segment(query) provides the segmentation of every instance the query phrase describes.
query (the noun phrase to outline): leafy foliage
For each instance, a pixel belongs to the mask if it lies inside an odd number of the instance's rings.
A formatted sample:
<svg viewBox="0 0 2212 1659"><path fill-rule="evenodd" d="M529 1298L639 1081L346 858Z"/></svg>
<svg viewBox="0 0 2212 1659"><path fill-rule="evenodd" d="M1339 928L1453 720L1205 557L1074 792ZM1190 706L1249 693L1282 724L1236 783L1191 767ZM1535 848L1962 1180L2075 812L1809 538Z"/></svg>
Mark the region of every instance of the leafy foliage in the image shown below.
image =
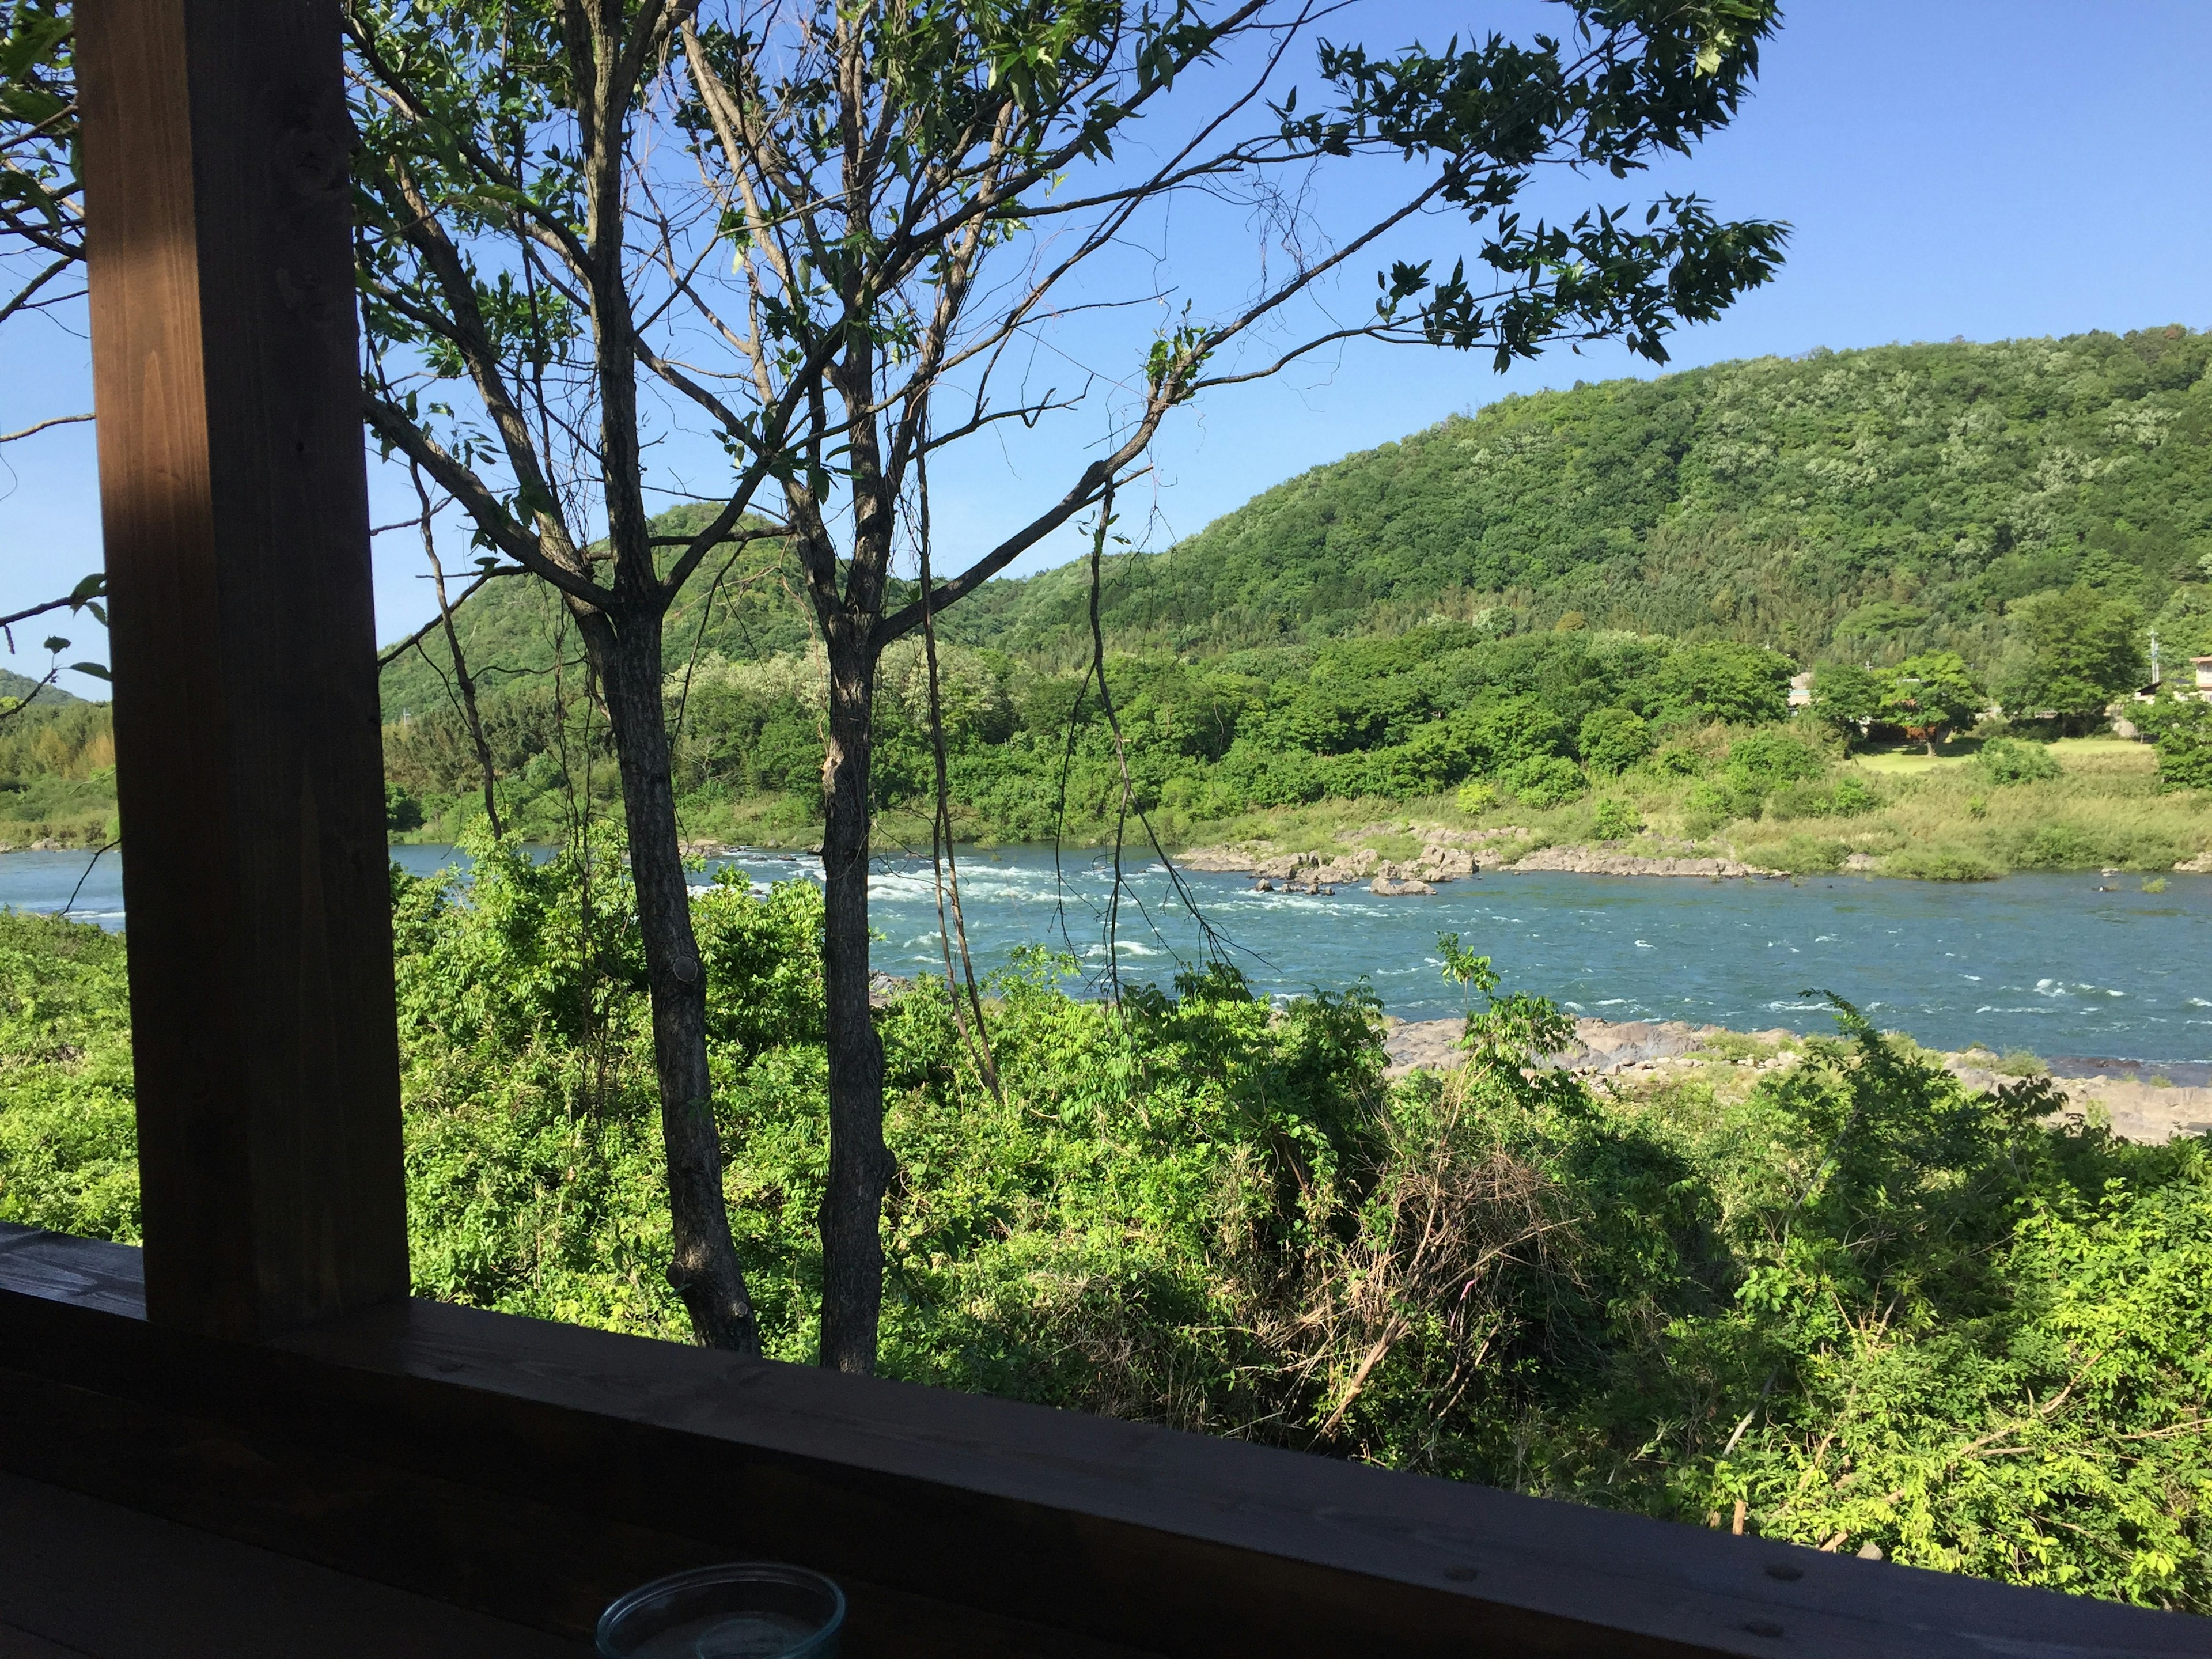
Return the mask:
<svg viewBox="0 0 2212 1659"><path fill-rule="evenodd" d="M1922 653L1897 665L1881 676L1881 714L1915 740L1924 742L1932 755L1936 744L1954 728L1973 722L1985 702L1984 693L1957 652Z"/></svg>
<svg viewBox="0 0 2212 1659"><path fill-rule="evenodd" d="M2045 747L2013 738L1999 738L1986 742L1975 757L1977 765L1993 785L2004 786L2051 780L2060 776L2060 768Z"/></svg>
<svg viewBox="0 0 2212 1659"><path fill-rule="evenodd" d="M2076 582L2070 588L2033 593L2010 605L2008 612L2026 648L2007 668L2000 689L2008 707L2021 714L2038 714L2048 710L2076 728L2094 722L2112 699L2136 690L2148 676L2142 640L2143 617L2136 601L2127 595L2100 592L2086 582Z"/></svg>
<svg viewBox="0 0 2212 1659"><path fill-rule="evenodd" d="M1065 996L1042 953L994 983L989 1011L1004 1096L974 1075L940 987L918 982L879 1012L900 1175L888 1213L884 1369L907 1378L1178 1425L1692 1522L1743 1505L1749 1530L1835 1549L1875 1545L1899 1561L2202 1612L2212 1607L2212 1166L2196 1141L2147 1148L2044 1121L2056 1101L2039 1078L1978 1095L1839 1004L1842 1031L1742 1091L1693 1081L1644 1098L1593 1094L1570 1074L1530 1067L1571 1032L1549 1002L1501 990L1489 962L1450 937L1439 944L1469 1003L1464 1068L1385 1087L1374 1000L1359 988L1269 1010L1224 969L1200 969L1113 1006ZM471 889L397 878L410 1218L420 1292L682 1340L685 1316L659 1272L668 1247L645 1000L618 848L535 862L485 843ZM826 1124L816 889L724 883L696 899L730 1208L773 1353L811 1358ZM127 1239L137 1229L122 942L87 927L0 918L0 1215Z"/></svg>
<svg viewBox="0 0 2212 1659"><path fill-rule="evenodd" d="M83 251L82 182L78 175L78 125L71 17L66 0L0 0L0 316L50 302L56 294L48 286L72 272Z"/></svg>
<svg viewBox="0 0 2212 1659"><path fill-rule="evenodd" d="M1632 709L1614 707L1597 710L1583 719L1577 737L1577 746L1593 775L1613 776L1648 757L1654 745L1649 724Z"/></svg>
<svg viewBox="0 0 2212 1659"><path fill-rule="evenodd" d="M2212 592L2202 560L2212 552L2212 335L2177 327L2002 343L1898 346L1720 364L1643 381L1616 380L1506 399L1279 484L1166 552L1117 561L1104 601L1112 637L1194 653L1406 627L1434 612L1466 617L1495 609L1522 632L1547 629L1571 610L1596 627L1772 645L1800 660L1899 661L1922 650L1950 649L1990 672L2027 621L2008 614L2015 601L2075 586L2158 617L2168 650L2190 650ZM1084 599L1074 571L1048 572L996 595L991 642L1018 654L1043 646Z"/></svg>
<svg viewBox="0 0 2212 1659"><path fill-rule="evenodd" d="M0 726L0 843L43 841L97 843L112 838L114 812L112 731L109 707L72 699L58 700L52 688L44 688L36 700L24 704Z"/></svg>
<svg viewBox="0 0 2212 1659"><path fill-rule="evenodd" d="M2134 715L2138 726L2152 738L2158 750L2160 778L2167 787L2212 790L2212 703L2200 698L2178 696L2167 692Z"/></svg>
<svg viewBox="0 0 2212 1659"><path fill-rule="evenodd" d="M137 1242L140 1225L127 987L123 941L92 926L10 912L0 914L0 1221L46 1226L72 1234Z"/></svg>

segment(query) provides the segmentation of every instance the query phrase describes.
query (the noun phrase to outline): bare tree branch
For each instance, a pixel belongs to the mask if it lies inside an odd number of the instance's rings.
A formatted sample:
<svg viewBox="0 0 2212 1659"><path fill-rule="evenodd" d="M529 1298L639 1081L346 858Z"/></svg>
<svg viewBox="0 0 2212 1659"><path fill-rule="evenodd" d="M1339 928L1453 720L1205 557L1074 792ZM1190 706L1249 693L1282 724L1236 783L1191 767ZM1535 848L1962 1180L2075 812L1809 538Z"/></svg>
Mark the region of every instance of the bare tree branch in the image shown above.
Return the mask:
<svg viewBox="0 0 2212 1659"><path fill-rule="evenodd" d="M14 432L0 434L0 443L11 442L31 436L52 428L69 424L92 422L95 417L92 412L50 417Z"/></svg>

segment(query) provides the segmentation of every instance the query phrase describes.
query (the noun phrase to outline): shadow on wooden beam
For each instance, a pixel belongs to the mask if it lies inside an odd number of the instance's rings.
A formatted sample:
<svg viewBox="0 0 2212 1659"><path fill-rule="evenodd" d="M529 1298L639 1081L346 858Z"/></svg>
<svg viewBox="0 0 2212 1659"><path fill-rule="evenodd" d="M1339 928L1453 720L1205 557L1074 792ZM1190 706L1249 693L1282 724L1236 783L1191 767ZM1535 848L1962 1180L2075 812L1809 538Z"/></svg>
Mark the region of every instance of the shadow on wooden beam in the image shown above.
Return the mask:
<svg viewBox="0 0 2212 1659"><path fill-rule="evenodd" d="M224 1342L144 1322L135 1249L0 1228L0 1463L21 1473L538 1627L579 1636L614 1592L659 1572L711 1559L760 1557L799 1561L839 1576L855 1597L854 1653L1407 1655L2212 1655L2208 1622L1919 1571L1180 1432L421 1302L374 1310L261 1345Z"/></svg>

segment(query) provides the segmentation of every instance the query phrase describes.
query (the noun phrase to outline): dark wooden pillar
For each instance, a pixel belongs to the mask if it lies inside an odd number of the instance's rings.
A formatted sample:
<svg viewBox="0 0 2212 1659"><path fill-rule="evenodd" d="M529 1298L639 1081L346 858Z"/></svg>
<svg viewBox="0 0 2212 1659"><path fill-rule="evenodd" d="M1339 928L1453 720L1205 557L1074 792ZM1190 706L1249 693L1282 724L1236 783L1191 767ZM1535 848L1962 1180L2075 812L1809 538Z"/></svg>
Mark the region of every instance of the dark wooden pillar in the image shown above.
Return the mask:
<svg viewBox="0 0 2212 1659"><path fill-rule="evenodd" d="M343 100L338 10L333 0L80 0L78 14L100 490L110 586L118 781L123 830L149 1316L229 1337L259 1335L400 1296L408 1289L392 961L348 191L349 125Z"/></svg>

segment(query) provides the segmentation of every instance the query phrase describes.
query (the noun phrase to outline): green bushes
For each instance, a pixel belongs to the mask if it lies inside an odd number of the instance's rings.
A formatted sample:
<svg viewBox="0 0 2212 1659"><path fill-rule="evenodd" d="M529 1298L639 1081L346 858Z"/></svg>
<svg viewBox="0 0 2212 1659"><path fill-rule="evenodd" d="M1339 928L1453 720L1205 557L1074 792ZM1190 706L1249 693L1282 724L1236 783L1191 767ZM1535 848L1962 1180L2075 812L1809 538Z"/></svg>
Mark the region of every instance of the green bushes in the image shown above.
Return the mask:
<svg viewBox="0 0 2212 1659"><path fill-rule="evenodd" d="M2038 1082L1979 1097L1875 1036L1845 1011L1852 1040L1754 1093L1738 1132L1762 1120L1775 1135L1774 1165L1803 1169L1803 1186L1773 1180L1774 1167L1735 1165L1749 1181L1723 1176L1724 1224L1741 1272L1729 1324L1790 1380L1753 1409L1742 1442L1710 1465L1712 1508L1741 1499L1761 1532L1836 1549L1873 1540L1894 1559L2172 1607L2212 1606L2212 1534L2203 1497L2212 1467L2204 1421L2212 1258L2212 1171L2197 1144L2143 1149L2039 1126L2057 1098Z"/></svg>
<svg viewBox="0 0 2212 1659"><path fill-rule="evenodd" d="M1644 764L1663 734L1676 741L1705 721L1756 721L1785 713L1788 660L1755 647L1597 631L1503 636L1490 628L1435 619L1395 635L1336 639L1317 647L1269 647L1193 661L1159 653L1114 656L1106 665L1121 735L1110 731L1096 687L1080 666L1028 661L947 641L942 653L945 736L958 832L996 842L1097 835L1120 816L1124 764L1138 806L1188 823L1328 799L1415 800L1480 778L1540 811L1566 804L1584 793L1569 769L1610 778ZM674 769L689 823L701 832L774 841L811 837L817 816L823 678L817 653L790 649L748 663L709 655L669 682L670 713L683 711ZM611 773L603 733L577 705L563 714L543 683L501 692L492 739L510 818L545 839L568 817L570 783L556 753ZM475 749L447 714L431 710L386 730L396 832L453 833L478 809ZM883 664L875 715L875 805L888 814L921 811L934 785L925 677L903 646Z"/></svg>
<svg viewBox="0 0 2212 1659"><path fill-rule="evenodd" d="M1778 791L1765 804L1769 813L1778 819L1812 817L1849 817L1874 811L1882 803L1880 795L1863 776L1845 769L1820 782L1800 781Z"/></svg>
<svg viewBox="0 0 2212 1659"><path fill-rule="evenodd" d="M2035 829L2013 854L2016 866L2025 869L2060 869L2081 867L2099 861L2100 849L2088 836L2070 824L2046 824Z"/></svg>
<svg viewBox="0 0 2212 1659"><path fill-rule="evenodd" d="M1775 652L1723 641L1676 648L1660 667L1656 677L1662 702L1671 711L1692 720L1735 725L1748 725L1783 720L1788 715L1788 684L1794 665Z"/></svg>
<svg viewBox="0 0 2212 1659"><path fill-rule="evenodd" d="M1004 1094L976 1079L936 981L917 982L879 1013L900 1179L888 1215L884 1369L907 1378L1200 1429L1698 1522L1741 1501L1750 1531L1848 1551L1871 1541L1897 1560L2200 1611L2212 1609L2207 1418L2212 1407L2212 1171L2195 1142L2151 1149L2045 1127L2043 1085L1979 1097L1843 1010L1845 1033L1726 1097L1693 1083L1653 1099L1593 1095L1569 1073L1530 1069L1571 1028L1542 999L1490 994L1468 1018L1465 1068L1385 1086L1376 1006L1362 989L1271 1008L1218 966L1108 1005L1067 997L1040 952L993 983L989 1026ZM473 892L397 880L408 1197L420 1292L681 1340L684 1319L662 1275L667 1241L645 1006L618 848L539 865L483 845ZM723 884L696 903L732 1216L773 1353L808 1358L820 1267L813 1222L827 1158L816 889ZM0 999L10 1061L0 1073L0 1214L129 1238L136 1226L121 943L86 927L0 918ZM1486 962L1447 952L1477 998L1495 988Z"/></svg>
<svg viewBox="0 0 2212 1659"><path fill-rule="evenodd" d="M1973 882L1997 880L2006 872L2001 866L1974 852L1962 848L1939 847L1929 848L1911 848L1891 854L1881 861L1880 872L1887 876L1942 882Z"/></svg>
<svg viewBox="0 0 2212 1659"><path fill-rule="evenodd" d="M1757 796L1763 795L1785 785L1820 778L1830 769L1827 757L1787 732L1771 730L1751 732L1730 744L1725 769L1730 783Z"/></svg>
<svg viewBox="0 0 2212 1659"><path fill-rule="evenodd" d="M2061 769L2045 746L2011 738L1996 738L1985 743L1975 759L1975 764L1990 783L2000 787L2056 779L2061 775Z"/></svg>
<svg viewBox="0 0 2212 1659"><path fill-rule="evenodd" d="M1600 802L1594 815L1594 831L1601 840L1621 839L1639 834L1644 829L1642 816L1632 804L1616 797Z"/></svg>
<svg viewBox="0 0 2212 1659"><path fill-rule="evenodd" d="M1692 784L1685 793L1682 803L1684 826L1692 837L1702 837L1741 813L1736 794L1723 786L1707 780Z"/></svg>
<svg viewBox="0 0 2212 1659"><path fill-rule="evenodd" d="M127 985L123 941L93 925L0 911L0 1221L44 1226L69 1233L136 1243L140 1226Z"/></svg>
<svg viewBox="0 0 2212 1659"><path fill-rule="evenodd" d="M1793 874L1802 875L1832 873L1839 869L1850 849L1843 842L1797 832L1778 844L1760 848L1757 855L1759 864Z"/></svg>
<svg viewBox="0 0 2212 1659"><path fill-rule="evenodd" d="M1579 798L1588 789L1582 772L1571 762L1556 757L1537 756L1516 763L1504 770L1504 780L1519 802L1538 810L1548 810Z"/></svg>
<svg viewBox="0 0 2212 1659"><path fill-rule="evenodd" d="M1653 751L1653 741L1648 724L1635 711L1616 706L1598 710L1583 720L1577 744L1587 768L1595 775L1613 776L1644 760Z"/></svg>
<svg viewBox="0 0 2212 1659"><path fill-rule="evenodd" d="M2154 742L2158 750L2160 782L2166 787L2212 790L2212 702L2167 695L2157 698L2136 717L2136 724Z"/></svg>

